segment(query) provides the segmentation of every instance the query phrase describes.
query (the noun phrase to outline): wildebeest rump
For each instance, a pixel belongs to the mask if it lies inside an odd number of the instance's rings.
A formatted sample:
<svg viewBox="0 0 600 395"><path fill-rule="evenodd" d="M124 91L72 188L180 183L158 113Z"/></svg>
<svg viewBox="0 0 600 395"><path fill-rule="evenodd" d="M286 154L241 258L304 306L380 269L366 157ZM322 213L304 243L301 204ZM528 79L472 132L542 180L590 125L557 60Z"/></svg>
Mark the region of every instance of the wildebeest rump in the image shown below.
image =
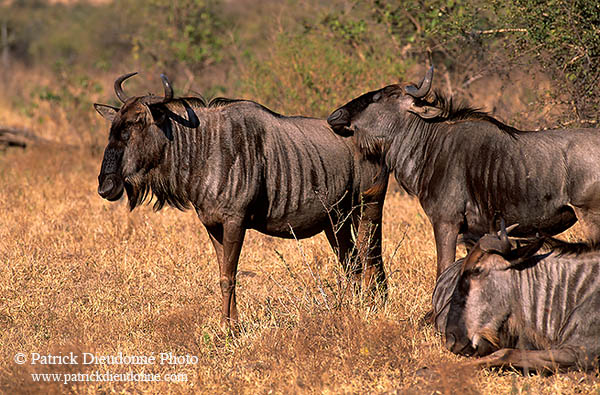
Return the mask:
<svg viewBox="0 0 600 395"><path fill-rule="evenodd" d="M367 267L362 274L367 284L375 287L375 280L385 293L386 283L381 256L381 217L387 177L379 164L368 160L355 150L354 145L332 132L325 120L303 117L288 117L277 114L252 101L220 99L214 100L208 105L199 97L173 98L173 90L163 74L165 98L151 95L126 98L120 84L133 73L119 77L115 83L115 92L124 104L120 109L105 105L95 104L97 111L112 123L99 177L99 195L111 201L118 200L126 190L131 210L143 202L151 192L156 197L155 208L160 209L166 204L182 209L194 208L208 232L219 261L223 322L228 324L237 320L235 290L237 265L246 229L254 229L269 235L290 238L306 238L323 231L349 272L358 275L362 267ZM352 241L352 225L358 228L356 250ZM376 183L384 188L367 190ZM354 258L361 264L353 267Z"/></svg>
<svg viewBox="0 0 600 395"><path fill-rule="evenodd" d="M504 233L500 236L488 234L481 239L463 260L458 261L445 270L439 278L434 293L434 307L437 329L446 335L446 347L458 354L484 356L468 364L478 366L506 366L549 371L575 369L587 370L597 368L600 354L600 251L566 244L551 247L549 251L539 249L543 244L544 238L514 249Z"/></svg>
<svg viewBox="0 0 600 395"><path fill-rule="evenodd" d="M554 235L570 227L579 219L585 223L588 238L597 242L600 238L600 129L549 130L538 132L523 132L502 123L487 114L468 107L458 107L438 93L428 102L433 74L431 67L419 87L393 85L362 95L336 110L327 119L334 130L343 135L353 135L363 152L381 158L407 192L417 196L433 227L437 253L437 275L455 260L457 234L469 232L480 236L498 228L497 218L502 217L509 223L518 223L519 227L514 232L514 236Z"/></svg>

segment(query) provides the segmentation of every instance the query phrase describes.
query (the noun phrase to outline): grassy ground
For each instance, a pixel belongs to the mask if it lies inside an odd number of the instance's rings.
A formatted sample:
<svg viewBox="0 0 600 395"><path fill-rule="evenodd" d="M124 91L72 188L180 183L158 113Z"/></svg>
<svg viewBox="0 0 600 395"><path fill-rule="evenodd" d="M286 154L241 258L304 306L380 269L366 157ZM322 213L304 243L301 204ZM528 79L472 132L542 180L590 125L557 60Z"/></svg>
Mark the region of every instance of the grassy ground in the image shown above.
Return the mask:
<svg viewBox="0 0 600 395"><path fill-rule="evenodd" d="M242 253L238 275L238 303L242 327L235 339L219 330L220 299L217 262L205 231L193 212L184 213L168 208L156 213L147 205L130 214L124 201L109 204L95 192L107 125L91 108L93 101L117 105L112 86L115 76L138 69L142 73L125 84L126 94L162 93L158 73L129 58L111 57L112 69L71 70L60 62L27 67L17 64L0 74L0 125L26 127L57 144L0 152L0 393L227 393L360 393L367 392L428 393L600 393L598 377L581 373L526 377L515 372L475 371L461 368L463 359L445 350L441 336L419 322L430 306L435 274L433 232L417 201L392 188L387 197L384 221L384 257L390 285L388 302L374 310L358 295L353 295L323 235L300 242L271 238L249 230ZM286 2L224 1L239 28L226 34L228 63L211 65L198 76L166 69L179 95L191 89L207 94L252 98L283 114L327 115L331 109L365 92L404 78L418 83L427 67L402 54L413 44L392 42L379 25L364 43L351 41L359 17L347 6L354 2L336 1L331 9L314 1ZM547 100L555 80L517 68L502 76L463 79L462 68L454 76L439 62L433 88L452 93L520 128L534 129L557 125L559 117L573 110L566 100ZM59 356L75 355L81 364L85 355L157 357L156 364L31 365L32 353ZM39 383L33 374L62 374L59 380L79 374L151 374L160 376L162 382L115 382ZM86 43L85 37L63 36L64 24L57 23L59 34L49 38L52 44ZM163 353L184 358L182 363L159 363ZM24 365L14 362L19 352L28 358ZM577 239L581 232L576 228L564 236ZM303 16L314 23L303 25Z"/></svg>
<svg viewBox="0 0 600 395"><path fill-rule="evenodd" d="M389 301L374 312L357 295L352 296L323 235L300 242L271 238L250 230L240 260L238 301L243 329L237 338L226 337L219 328L218 268L207 235L193 213L165 209L155 214L147 205L130 214L124 201L110 204L96 194L100 157L78 149L46 146L0 153L0 388L3 392L144 393L232 392L247 393L331 392L466 393L588 393L600 391L597 376L578 373L526 377L514 372L472 371L460 368L462 359L445 350L440 336L429 326L420 327L419 320L429 308L434 278L434 248L431 228L417 201L394 190L389 193L384 216L384 257L390 285ZM138 355L159 357L161 353L193 357L191 363L138 365L30 365L31 353L67 355L73 351L81 363L85 352L97 355ZM94 373L151 373L187 381L177 383L87 382L70 384L33 382L32 373ZM29 362L20 366L13 361L16 353L25 353ZM420 375L424 367L433 374ZM566 236L578 237L577 229Z"/></svg>

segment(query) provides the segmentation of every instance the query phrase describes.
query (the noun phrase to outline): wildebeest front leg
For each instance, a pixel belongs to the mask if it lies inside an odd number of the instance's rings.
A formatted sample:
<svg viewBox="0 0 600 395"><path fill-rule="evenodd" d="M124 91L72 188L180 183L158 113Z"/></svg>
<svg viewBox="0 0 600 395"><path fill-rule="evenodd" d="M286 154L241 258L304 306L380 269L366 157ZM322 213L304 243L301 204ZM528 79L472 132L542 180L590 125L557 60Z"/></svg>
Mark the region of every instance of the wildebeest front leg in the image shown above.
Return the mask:
<svg viewBox="0 0 600 395"><path fill-rule="evenodd" d="M454 262L456 253L456 248L459 226L448 222L441 222L437 223L433 223L434 233L436 248L437 265L436 280L438 279L440 275L450 264ZM427 323L434 324L434 317L433 308L426 312L422 320L422 323Z"/></svg>
<svg viewBox="0 0 600 395"><path fill-rule="evenodd" d="M506 348L497 351L487 356L478 359L474 361L465 363L466 366L485 367L499 367L510 366L525 369L525 370L532 369L539 372L544 371L554 372L560 369L566 369L576 366L578 362L577 356L573 351L566 349L536 350L530 350L510 349Z"/></svg>
<svg viewBox="0 0 600 395"><path fill-rule="evenodd" d="M228 222L222 225L207 227L209 235L217 256L220 272L220 286L222 297L222 326L226 329L236 325L238 320L235 291L237 267L239 258L245 234L245 228L236 222Z"/></svg>
<svg viewBox="0 0 600 395"><path fill-rule="evenodd" d="M594 244L598 244L600 241L600 182L594 182L590 184L584 184L581 193L575 195L573 199L572 206L575 212L577 219L581 222L586 238Z"/></svg>
<svg viewBox="0 0 600 395"><path fill-rule="evenodd" d="M382 256L382 221L383 201L378 202L364 203L362 208L362 212L359 219L357 243L357 255L358 262L364 269L362 275L363 285L363 289L373 295L379 294L385 299L387 296L387 281L384 268Z"/></svg>
<svg viewBox="0 0 600 395"><path fill-rule="evenodd" d="M575 208L575 212L578 219L582 224L582 226L585 236L591 243L596 244L600 244L600 206L598 209L594 210L583 208Z"/></svg>
<svg viewBox="0 0 600 395"><path fill-rule="evenodd" d="M444 269L454 262L456 253L456 248L459 228L458 224L446 222L433 223L436 247L437 263L437 267L436 280L440 275Z"/></svg>

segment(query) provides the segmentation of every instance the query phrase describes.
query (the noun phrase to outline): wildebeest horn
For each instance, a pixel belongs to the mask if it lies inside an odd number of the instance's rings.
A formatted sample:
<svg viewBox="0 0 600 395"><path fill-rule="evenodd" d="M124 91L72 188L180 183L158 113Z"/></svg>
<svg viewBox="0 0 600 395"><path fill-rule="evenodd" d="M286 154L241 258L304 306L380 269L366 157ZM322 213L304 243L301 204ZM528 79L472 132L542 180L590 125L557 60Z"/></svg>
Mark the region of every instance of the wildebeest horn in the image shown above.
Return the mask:
<svg viewBox="0 0 600 395"><path fill-rule="evenodd" d="M509 233L513 230L519 226L519 224L517 223L513 224L508 227L505 227L505 222L503 218L500 218L500 229L497 234L500 238L504 238L507 239Z"/></svg>
<svg viewBox="0 0 600 395"><path fill-rule="evenodd" d="M160 75L163 84L164 90L164 97L157 96L151 95L147 96L143 99L143 103L147 105L151 105L169 102L173 99L174 94L173 89L168 79L164 73Z"/></svg>
<svg viewBox="0 0 600 395"><path fill-rule="evenodd" d="M500 221L500 232L499 237L500 235L500 239L503 243L507 243L508 241L508 235L507 230L505 224L505 222L503 218L501 218Z"/></svg>
<svg viewBox="0 0 600 395"><path fill-rule="evenodd" d="M506 228L506 233L509 234L511 234L509 233L520 225L518 223L514 223L516 224L510 225L510 226Z"/></svg>
<svg viewBox="0 0 600 395"><path fill-rule="evenodd" d="M173 99L173 89L168 79L165 74L161 73L160 77L163 83L164 90L165 94L164 100L165 102L169 101Z"/></svg>
<svg viewBox="0 0 600 395"><path fill-rule="evenodd" d="M115 80L114 87L115 92L118 98L124 103L127 101L128 97L126 96L125 95L121 86L122 82L127 79L137 74L137 72L134 72L122 75Z"/></svg>
<svg viewBox="0 0 600 395"><path fill-rule="evenodd" d="M419 99L424 97L430 92L433 76L433 72L434 68L432 65L427 72L421 83L418 88L413 85L409 85L405 87L405 93L415 98Z"/></svg>

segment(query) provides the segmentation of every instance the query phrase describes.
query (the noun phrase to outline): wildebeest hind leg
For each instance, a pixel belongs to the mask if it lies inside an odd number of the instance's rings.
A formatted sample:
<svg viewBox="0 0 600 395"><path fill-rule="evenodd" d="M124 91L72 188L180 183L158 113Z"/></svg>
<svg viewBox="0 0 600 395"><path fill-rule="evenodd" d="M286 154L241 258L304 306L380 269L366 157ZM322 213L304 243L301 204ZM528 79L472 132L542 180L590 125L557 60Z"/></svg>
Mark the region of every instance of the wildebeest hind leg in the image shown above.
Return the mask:
<svg viewBox="0 0 600 395"><path fill-rule="evenodd" d="M342 266L346 275L350 276L356 272L356 268L352 267L352 262L351 255L353 252L353 247L351 231L351 221L349 219L338 228L334 230L333 227L325 227L325 234L331 247L337 255L338 259Z"/></svg>
<svg viewBox="0 0 600 395"><path fill-rule="evenodd" d="M235 222L229 222L222 225L207 227L207 230L216 253L219 265L220 275L220 286L222 297L222 319L221 324L225 330L230 329L237 325L238 319L235 290L237 267L240 254L245 234L245 229L239 224Z"/></svg>
<svg viewBox="0 0 600 395"><path fill-rule="evenodd" d="M503 367L510 366L520 368L527 370L529 369L536 370L540 372L545 371L554 372L559 369L566 369L575 366L578 362L575 353L567 349L537 350L530 350L510 349L506 348L497 351L487 356L478 359L474 361L465 363L466 366L487 367Z"/></svg>
<svg viewBox="0 0 600 395"><path fill-rule="evenodd" d="M331 228L325 229L325 233L330 244L336 253L345 273L353 282L357 290L361 289L372 297L380 295L385 299L387 295L387 281L381 256L381 225L364 219L360 224L356 214L352 221L348 220L335 231ZM359 223L355 245L352 236L352 227L355 223Z"/></svg>

